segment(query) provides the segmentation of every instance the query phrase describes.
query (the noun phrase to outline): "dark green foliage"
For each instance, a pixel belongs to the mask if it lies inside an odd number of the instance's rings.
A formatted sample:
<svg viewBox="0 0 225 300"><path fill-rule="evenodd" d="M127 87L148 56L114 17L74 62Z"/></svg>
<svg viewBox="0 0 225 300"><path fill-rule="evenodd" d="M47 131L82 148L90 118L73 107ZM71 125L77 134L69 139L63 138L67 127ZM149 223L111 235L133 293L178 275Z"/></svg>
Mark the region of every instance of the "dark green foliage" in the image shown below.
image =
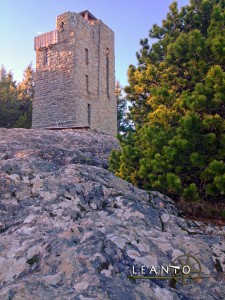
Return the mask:
<svg viewBox="0 0 225 300"><path fill-rule="evenodd" d="M15 125L15 127L27 128L31 128L32 122L32 101L34 97L34 71L31 64L29 64L25 70L24 72L24 76L23 80L18 86L18 90L19 96L18 94L18 99L20 103L20 109L21 113L20 117Z"/></svg>
<svg viewBox="0 0 225 300"><path fill-rule="evenodd" d="M123 139L121 152L113 152L110 159L110 168L119 176L143 188L161 191L175 198L194 202L204 200L220 201L224 199L225 189L225 52L225 1L215 0L192 0L190 4L178 10L176 2L172 3L166 19L162 21L162 26L154 25L150 32L150 37L158 40L150 47L147 39L141 41L142 49L137 53L138 67L130 66L128 73L129 79L129 86L125 88L128 98L132 104L129 116L135 127L135 131Z"/></svg>
<svg viewBox="0 0 225 300"><path fill-rule="evenodd" d="M119 82L117 80L116 85L116 90L115 90L117 102L117 127L118 133L119 135L124 134L128 131L131 130L131 126L129 123L127 116L127 100L123 97L122 92L122 87L121 87Z"/></svg>
<svg viewBox="0 0 225 300"><path fill-rule="evenodd" d="M31 102L29 107L28 107L27 111L26 111L21 114L20 115L19 119L16 121L15 126L17 128L25 128L30 129L32 125L32 102Z"/></svg>
<svg viewBox="0 0 225 300"><path fill-rule="evenodd" d="M1 71L0 82L0 127L11 128L15 127L26 128L31 128L32 120L32 102L34 95L34 72L30 63L26 69L24 73L24 78L22 82L17 85L13 78L12 72L7 72L2 65Z"/></svg>
<svg viewBox="0 0 225 300"><path fill-rule="evenodd" d="M222 217L225 221L225 210L223 210L222 213Z"/></svg>
<svg viewBox="0 0 225 300"><path fill-rule="evenodd" d="M1 75L0 76L0 127L12 128L19 117L20 113L19 110L19 104L17 100L18 93L17 90L15 81L13 81L13 76L11 72L7 73L3 65L0 71Z"/></svg>

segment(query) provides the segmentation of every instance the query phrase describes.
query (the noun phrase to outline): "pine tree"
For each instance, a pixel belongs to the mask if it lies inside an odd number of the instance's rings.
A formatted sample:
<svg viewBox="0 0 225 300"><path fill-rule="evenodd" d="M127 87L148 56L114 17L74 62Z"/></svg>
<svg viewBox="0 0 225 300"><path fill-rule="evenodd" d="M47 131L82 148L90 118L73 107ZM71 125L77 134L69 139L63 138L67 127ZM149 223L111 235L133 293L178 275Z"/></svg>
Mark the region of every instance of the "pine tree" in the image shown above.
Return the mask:
<svg viewBox="0 0 225 300"><path fill-rule="evenodd" d="M122 88L118 80L116 83L116 90L115 90L117 102L117 126L118 132L120 135L125 133L129 130L131 130L131 126L129 123L127 116L127 101L123 95L122 94Z"/></svg>
<svg viewBox="0 0 225 300"><path fill-rule="evenodd" d="M18 119L20 114L19 109L19 104L17 100L18 93L17 90L16 81L13 80L13 75L11 71L7 72L3 65L0 71L0 127L10 128L14 127L15 124Z"/></svg>
<svg viewBox="0 0 225 300"><path fill-rule="evenodd" d="M24 72L24 76L22 81L18 86L18 98L20 105L20 110L21 114L15 126L17 127L30 128L31 128L32 122L32 101L34 97L34 71L32 67L32 64L29 64L25 70Z"/></svg>
<svg viewBox="0 0 225 300"><path fill-rule="evenodd" d="M221 201L225 193L225 49L225 0L191 0L189 5L183 7L179 10L176 2L172 3L166 19L162 21L162 26L154 25L149 34L150 38L157 40L150 46L147 39L141 41L141 50L137 53L138 65L129 67L128 75L129 86L124 89L132 105L129 115L135 127L135 132L130 135L123 140L121 153L114 151L110 159L110 168L119 176L143 188L157 190L165 193L175 198L194 202L204 200Z"/></svg>

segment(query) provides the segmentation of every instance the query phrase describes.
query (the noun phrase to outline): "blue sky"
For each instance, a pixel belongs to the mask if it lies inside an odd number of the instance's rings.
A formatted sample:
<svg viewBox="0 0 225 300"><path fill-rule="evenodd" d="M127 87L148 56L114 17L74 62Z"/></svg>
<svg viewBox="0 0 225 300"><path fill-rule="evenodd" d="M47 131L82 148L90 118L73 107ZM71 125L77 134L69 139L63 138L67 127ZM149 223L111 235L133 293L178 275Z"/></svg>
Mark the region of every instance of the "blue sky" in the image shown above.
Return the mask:
<svg viewBox="0 0 225 300"><path fill-rule="evenodd" d="M35 68L35 52L33 48L33 41L35 36L55 29L56 16L66 11L79 12L88 9L96 18L100 19L114 31L115 35L116 73L116 78L123 86L127 84L127 71L130 64L136 65L136 53L140 48L139 42L141 38L146 38L151 27L155 23L160 25L163 18L165 18L172 0L0 0L0 65L4 65L7 70L12 70L14 74L14 79L18 81L22 80L23 72L27 65L31 62ZM184 6L190 2L187 0L177 0L179 6Z"/></svg>

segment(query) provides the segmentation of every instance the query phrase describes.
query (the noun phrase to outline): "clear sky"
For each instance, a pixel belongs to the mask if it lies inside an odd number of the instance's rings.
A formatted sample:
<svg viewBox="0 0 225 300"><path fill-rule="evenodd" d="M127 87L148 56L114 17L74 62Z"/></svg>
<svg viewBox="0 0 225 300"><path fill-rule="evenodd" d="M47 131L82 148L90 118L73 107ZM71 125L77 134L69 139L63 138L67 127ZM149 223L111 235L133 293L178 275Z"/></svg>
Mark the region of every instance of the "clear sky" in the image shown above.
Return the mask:
<svg viewBox="0 0 225 300"><path fill-rule="evenodd" d="M136 64L136 53L140 48L139 42L141 38L146 38L151 27L155 23L160 25L163 18L165 18L172 0L0 0L0 65L4 65L8 71L11 69L14 75L14 79L18 81L22 80L24 70L31 61L35 68L35 52L33 48L33 41L35 36L55 29L56 16L68 11L75 12L79 12L88 9L96 18L100 19L114 31L115 36L116 74L116 78L123 86L127 84L127 71L130 64ZM179 6L184 6L190 2L187 0L177 0Z"/></svg>

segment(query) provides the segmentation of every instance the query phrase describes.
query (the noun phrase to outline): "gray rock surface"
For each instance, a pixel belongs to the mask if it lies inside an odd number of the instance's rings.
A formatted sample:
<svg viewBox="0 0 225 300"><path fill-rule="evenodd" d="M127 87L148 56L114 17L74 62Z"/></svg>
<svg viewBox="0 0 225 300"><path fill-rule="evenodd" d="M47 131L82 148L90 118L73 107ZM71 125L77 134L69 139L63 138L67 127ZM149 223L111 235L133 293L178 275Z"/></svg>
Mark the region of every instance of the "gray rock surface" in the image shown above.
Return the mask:
<svg viewBox="0 0 225 300"><path fill-rule="evenodd" d="M150 299L169 300L184 299L225 299L225 228L210 226L184 219L182 213L176 209L172 200L156 192L147 193L116 177L107 170L107 158L111 150L118 147L117 140L109 136L87 131L55 131L12 129L0 129L0 296L0 300L44 299L110 299L115 300ZM168 265L179 256L188 253L195 255L202 264L202 273L209 277L196 280L188 285L183 285L173 280L147 279L129 279L133 266L137 271L142 265L149 269L153 266Z"/></svg>

